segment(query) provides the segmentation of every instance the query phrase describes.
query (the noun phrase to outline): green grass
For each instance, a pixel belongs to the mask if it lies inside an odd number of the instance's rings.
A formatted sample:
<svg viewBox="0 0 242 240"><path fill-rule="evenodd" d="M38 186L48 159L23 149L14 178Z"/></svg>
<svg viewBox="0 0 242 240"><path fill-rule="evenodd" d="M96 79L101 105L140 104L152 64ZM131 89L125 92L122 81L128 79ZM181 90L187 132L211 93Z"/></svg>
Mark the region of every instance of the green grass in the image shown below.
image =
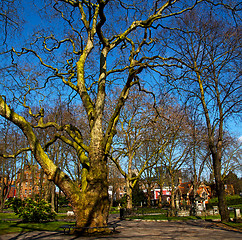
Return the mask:
<svg viewBox="0 0 242 240"><path fill-rule="evenodd" d="M6 221L14 219L19 220L20 220L22 219L17 216L19 215L14 215L16 214L12 212L6 213L1 213L0 211L0 222L2 219L2 221L6 220ZM61 220L66 219L74 219L66 216L68 215L65 213L58 213L55 219ZM114 211L111 213L119 213L119 211Z"/></svg>
<svg viewBox="0 0 242 240"><path fill-rule="evenodd" d="M225 223L225 225L229 225L228 226L242 230L242 223L230 222L229 223Z"/></svg>
<svg viewBox="0 0 242 240"><path fill-rule="evenodd" d="M13 212L5 213L1 213L0 211L0 220L5 219L19 219L19 217Z"/></svg>
<svg viewBox="0 0 242 240"><path fill-rule="evenodd" d="M6 218L16 218L17 220L18 216L13 212L7 213L1 213L0 211L0 220Z"/></svg>
<svg viewBox="0 0 242 240"><path fill-rule="evenodd" d="M242 210L242 197L241 197L238 195L234 195L232 196L227 196L226 199L228 207L239 208ZM208 204L207 206L208 208L212 208L214 206L218 206L218 199L217 197L215 198L210 199Z"/></svg>
<svg viewBox="0 0 242 240"><path fill-rule="evenodd" d="M160 214L158 215L144 215L132 216L128 217L131 219L135 219L152 220L167 220L169 221L174 220L179 221L193 220L204 219L208 220L215 219L220 219L220 215L204 216L196 216L178 217L167 217L167 215L165 214Z"/></svg>
<svg viewBox="0 0 242 240"><path fill-rule="evenodd" d="M65 207L59 207L58 210L59 213L66 213L68 211L73 211L71 207L69 206Z"/></svg>
<svg viewBox="0 0 242 240"><path fill-rule="evenodd" d="M110 211L108 212L111 214L119 214L120 210L119 211L119 207L111 207Z"/></svg>
<svg viewBox="0 0 242 240"><path fill-rule="evenodd" d="M13 219L17 219L15 220L20 219L22 219L18 217L18 214L17 216L14 212L2 213L0 212L0 221L2 220ZM58 213L56 217L56 219L60 219L58 220L64 219L68 219L67 214L65 213Z"/></svg>
<svg viewBox="0 0 242 240"><path fill-rule="evenodd" d="M0 235L3 234L19 232L38 231L56 231L60 230L60 226L70 223L74 223L72 222L74 221L70 220L68 222L64 221L55 221L39 223L28 223L18 222L14 220L21 220L21 218L20 218L12 212L7 212L9 213L0 213ZM64 219L68 219L65 212L56 216L56 219L60 220Z"/></svg>
<svg viewBox="0 0 242 240"><path fill-rule="evenodd" d="M65 213L59 213L58 215L57 213L56 219L60 220L64 219L68 219L71 217L67 217L67 214Z"/></svg>
<svg viewBox="0 0 242 240"><path fill-rule="evenodd" d="M0 224L0 235L10 233L22 232L35 231L59 231L61 226L69 223L66 222L58 221L59 222L53 221L54 222L35 223L31 223L13 222L9 222L1 221ZM68 222L73 224L75 222Z"/></svg>
<svg viewBox="0 0 242 240"><path fill-rule="evenodd" d="M14 215L16 214L11 212L9 213L0 213L0 221L2 220L6 220L10 219L8 220L12 219L10 220L14 219L18 220L19 219L21 220L18 215ZM59 213L61 214L57 214L56 219L60 220L65 219L69 219L66 214L67 213Z"/></svg>
<svg viewBox="0 0 242 240"><path fill-rule="evenodd" d="M146 214L159 213L164 214L168 211L160 208L138 208L135 212L138 214Z"/></svg>

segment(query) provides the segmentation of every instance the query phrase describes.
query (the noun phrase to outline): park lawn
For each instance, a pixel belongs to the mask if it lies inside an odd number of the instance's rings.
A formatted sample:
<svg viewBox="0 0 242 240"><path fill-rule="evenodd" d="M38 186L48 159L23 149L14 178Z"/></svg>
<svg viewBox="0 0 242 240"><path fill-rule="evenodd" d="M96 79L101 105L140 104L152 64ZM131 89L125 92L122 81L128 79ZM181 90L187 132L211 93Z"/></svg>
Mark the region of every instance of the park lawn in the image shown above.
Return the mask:
<svg viewBox="0 0 242 240"><path fill-rule="evenodd" d="M144 208L137 208L137 210L135 212L138 214L150 214L155 213L166 214L167 212L167 210L160 208L151 208L153 207L149 208L148 207Z"/></svg>
<svg viewBox="0 0 242 240"><path fill-rule="evenodd" d="M19 217L13 212L4 213L0 212L0 220L7 219L19 219Z"/></svg>
<svg viewBox="0 0 242 240"><path fill-rule="evenodd" d="M69 206L65 207L59 207L58 210L59 213L66 213L68 211L73 211L71 207Z"/></svg>
<svg viewBox="0 0 242 240"><path fill-rule="evenodd" d="M11 220L9 219L13 220L11 219L21 220L21 218L13 212L3 213L0 212L0 221L3 220L9 220L7 219ZM62 220L63 219L68 219L67 214L65 213L58 213L56 217L56 219Z"/></svg>
<svg viewBox="0 0 242 240"><path fill-rule="evenodd" d="M64 219L68 219L69 217L68 218L66 213L58 213L55 218L56 219L60 220Z"/></svg>
<svg viewBox="0 0 242 240"><path fill-rule="evenodd" d="M1 221L0 224L0 235L11 233L21 232L36 231L58 231L60 230L60 226L68 224L74 224L74 222L68 222L58 221L38 223L31 223L13 222L9 222Z"/></svg>
<svg viewBox="0 0 242 240"><path fill-rule="evenodd" d="M197 220L201 219L206 220L220 219L220 215L202 216L194 216L180 217L174 216L176 217L167 217L167 215L165 214L158 214L156 215L142 215L130 216L127 218L131 219L135 219L152 220L158 220L179 221L193 220Z"/></svg>
<svg viewBox="0 0 242 240"><path fill-rule="evenodd" d="M227 205L228 207L239 208L242 210L242 197L239 196L241 195L234 195L230 196L230 195L226 197ZM214 206L218 206L218 198L216 197L211 199L210 198L208 205L207 203L207 207L212 208Z"/></svg>
<svg viewBox="0 0 242 240"><path fill-rule="evenodd" d="M63 221L55 221L39 223L25 223L13 220L22 220L16 214L12 212L7 212L9 213L0 213L0 235L5 234L18 232L39 231L56 231L60 230L60 226L64 225L69 224L69 223L74 224L74 220L69 220L69 222ZM57 220L67 219L66 213L61 213L63 214L58 214L56 217Z"/></svg>
<svg viewBox="0 0 242 240"><path fill-rule="evenodd" d="M229 225L228 226L236 228L241 230L242 232L242 223L230 222L229 223L225 223L225 225Z"/></svg>

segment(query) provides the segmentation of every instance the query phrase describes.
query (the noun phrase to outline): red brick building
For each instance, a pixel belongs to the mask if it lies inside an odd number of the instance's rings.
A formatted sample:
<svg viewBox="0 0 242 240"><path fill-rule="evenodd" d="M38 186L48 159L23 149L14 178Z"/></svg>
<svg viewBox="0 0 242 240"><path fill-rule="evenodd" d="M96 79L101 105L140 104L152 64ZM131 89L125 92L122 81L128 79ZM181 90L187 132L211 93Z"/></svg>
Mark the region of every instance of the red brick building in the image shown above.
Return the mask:
<svg viewBox="0 0 242 240"><path fill-rule="evenodd" d="M43 193L47 191L48 183L47 177L43 172L41 169L39 169L37 165L27 165L23 168L25 169L20 169L17 174L17 178L15 186L16 188L16 196L22 198L32 197L33 196L37 194Z"/></svg>

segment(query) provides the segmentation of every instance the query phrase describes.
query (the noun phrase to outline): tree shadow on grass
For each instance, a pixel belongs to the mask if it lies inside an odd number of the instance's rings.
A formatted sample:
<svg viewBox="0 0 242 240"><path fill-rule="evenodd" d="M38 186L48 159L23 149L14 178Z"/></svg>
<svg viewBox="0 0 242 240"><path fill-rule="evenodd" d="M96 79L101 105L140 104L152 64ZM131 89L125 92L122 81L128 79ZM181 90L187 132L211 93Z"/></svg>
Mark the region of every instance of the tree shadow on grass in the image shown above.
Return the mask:
<svg viewBox="0 0 242 240"><path fill-rule="evenodd" d="M38 224L34 223L28 223L16 222L10 224L5 227L7 228L2 228L2 233L6 232L7 233L1 236L0 234L0 239L7 239L9 240L16 239L62 239L54 236L56 235L60 235L61 233L62 232L57 230L61 227L58 225L49 230L43 228L43 225L42 226L38 226ZM45 224L48 224L48 222L44 223ZM42 224L44 224L43 223L39 223ZM11 229L11 231L8 230ZM76 238L71 238L74 239Z"/></svg>
<svg viewBox="0 0 242 240"><path fill-rule="evenodd" d="M57 232L52 232L40 231L36 232L28 231L30 232L23 231L12 237L8 238L8 240L18 240L23 239L27 240L44 239L61 239L59 238L58 237L59 233Z"/></svg>
<svg viewBox="0 0 242 240"><path fill-rule="evenodd" d="M0 235L0 239L8 240L12 240L29 239L47 239L45 240L54 239L80 239L80 236L73 234L74 235L69 234L65 235L63 231L59 227L64 224L73 224L69 222L68 223L64 223L54 226L53 229L44 229L44 224L51 224L51 222L41 223L39 225L35 223L12 222L6 225L6 228L2 228L2 231L7 233L4 235ZM115 217L111 217L110 221L107 223L111 225L116 225L116 227L120 226L122 220L118 219L116 214ZM119 233L119 231L115 230L112 234L108 234L108 235L100 233L98 237L105 238L109 238L113 234ZM90 237L96 237L92 235L88 235L90 236L86 236L86 240ZM12 233L8 230L11 229ZM42 223L43 225L41 226Z"/></svg>

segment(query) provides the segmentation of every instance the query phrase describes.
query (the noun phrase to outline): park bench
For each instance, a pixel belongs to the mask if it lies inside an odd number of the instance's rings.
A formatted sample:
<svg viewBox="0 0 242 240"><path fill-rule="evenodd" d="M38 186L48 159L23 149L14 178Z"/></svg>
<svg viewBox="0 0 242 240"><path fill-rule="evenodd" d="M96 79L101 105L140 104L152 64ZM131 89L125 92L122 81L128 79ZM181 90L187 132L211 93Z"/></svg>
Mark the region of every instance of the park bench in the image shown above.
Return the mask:
<svg viewBox="0 0 242 240"><path fill-rule="evenodd" d="M107 226L101 227L83 227L83 229L92 229L107 228L112 229L115 233L117 225L118 224L108 224ZM63 225L59 228L62 228L64 230L64 234L69 234L71 230L71 229L75 229L77 228L76 225Z"/></svg>
<svg viewBox="0 0 242 240"><path fill-rule="evenodd" d="M64 234L70 233L71 229L75 229L77 227L74 225L63 225L59 227L62 228L63 228L64 232ZM65 231L69 230L68 231L68 232Z"/></svg>

